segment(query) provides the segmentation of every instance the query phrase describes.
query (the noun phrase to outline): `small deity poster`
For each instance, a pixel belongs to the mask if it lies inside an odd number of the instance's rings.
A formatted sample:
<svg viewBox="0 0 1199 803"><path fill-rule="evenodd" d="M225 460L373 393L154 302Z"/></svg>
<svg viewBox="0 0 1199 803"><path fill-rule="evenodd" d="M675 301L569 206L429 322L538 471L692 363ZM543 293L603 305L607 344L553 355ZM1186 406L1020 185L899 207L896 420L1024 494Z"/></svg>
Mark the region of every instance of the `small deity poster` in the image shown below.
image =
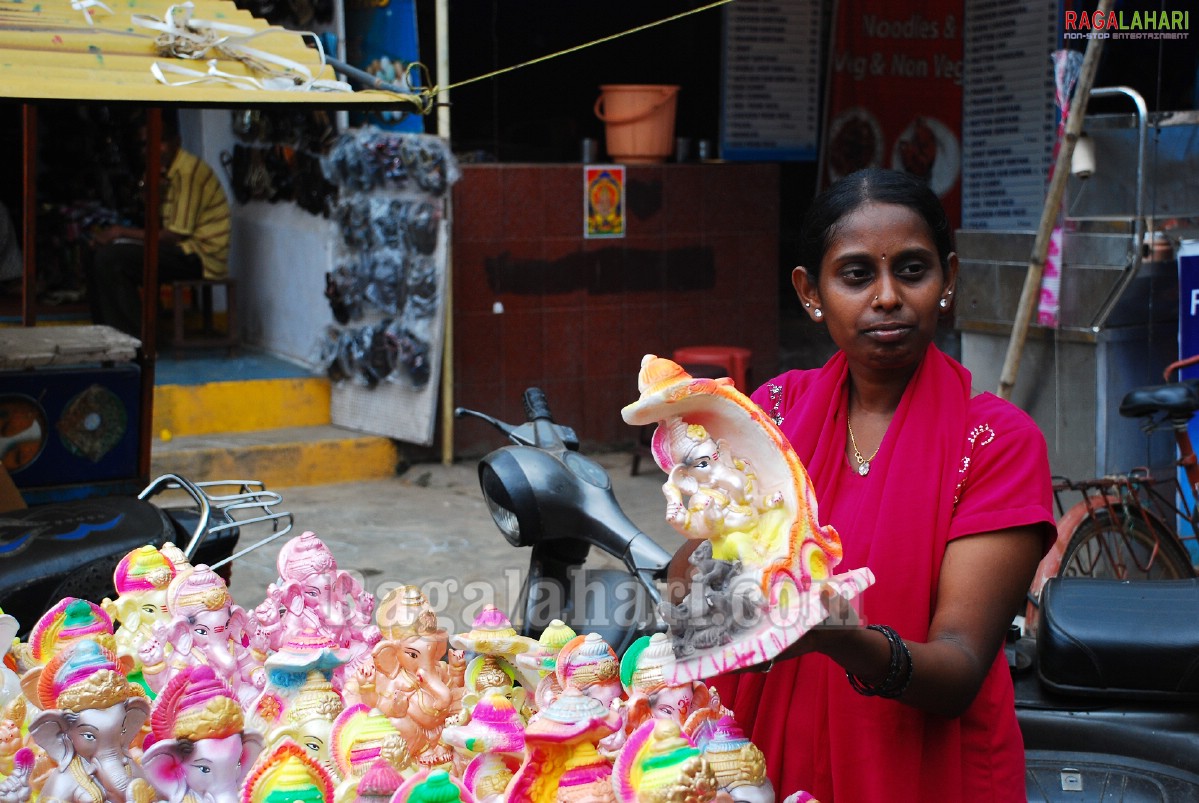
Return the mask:
<svg viewBox="0 0 1199 803"><path fill-rule="evenodd" d="M626 232L625 205L625 169L623 165L585 165L584 170L584 238L623 238Z"/></svg>

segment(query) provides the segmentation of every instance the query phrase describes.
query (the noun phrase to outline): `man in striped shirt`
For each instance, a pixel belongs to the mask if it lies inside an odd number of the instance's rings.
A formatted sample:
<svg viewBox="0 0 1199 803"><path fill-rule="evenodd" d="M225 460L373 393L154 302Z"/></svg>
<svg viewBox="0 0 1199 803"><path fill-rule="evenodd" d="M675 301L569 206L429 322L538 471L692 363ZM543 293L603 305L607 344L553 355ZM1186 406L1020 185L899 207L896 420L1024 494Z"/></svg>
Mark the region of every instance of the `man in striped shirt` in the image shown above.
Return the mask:
<svg viewBox="0 0 1199 803"><path fill-rule="evenodd" d="M215 172L198 157L182 149L177 120L173 115L163 114L162 163L166 179L159 240L158 276L161 283L182 279L221 278L226 276L230 228L230 211L226 195ZM110 325L134 336L140 336L141 318L139 292L143 277L144 229L113 225L92 238L97 247L92 268L89 272L89 295L94 323Z"/></svg>

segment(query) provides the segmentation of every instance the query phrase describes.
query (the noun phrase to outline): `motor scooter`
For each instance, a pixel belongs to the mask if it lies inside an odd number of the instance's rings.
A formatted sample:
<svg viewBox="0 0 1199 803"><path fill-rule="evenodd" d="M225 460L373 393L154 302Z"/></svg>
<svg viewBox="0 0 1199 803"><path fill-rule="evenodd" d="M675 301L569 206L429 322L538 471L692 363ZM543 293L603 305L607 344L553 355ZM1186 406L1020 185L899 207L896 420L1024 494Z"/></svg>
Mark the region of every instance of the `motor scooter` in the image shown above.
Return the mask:
<svg viewBox="0 0 1199 803"><path fill-rule="evenodd" d="M481 412L458 407L454 416L481 418L506 436L511 443L484 456L478 466L481 490L497 527L513 547L531 547L529 568L511 619L520 634L537 638L551 621L558 618L580 633L597 632L620 654L639 636L666 630L657 608L671 555L636 526L622 510L613 493L611 479L602 465L579 452L579 439L572 428L555 423L543 390L529 387L523 397L527 421L515 426ZM625 570L585 567L592 546L620 561Z"/></svg>
<svg viewBox="0 0 1199 803"><path fill-rule="evenodd" d="M1054 577L1042 591L1041 621L1036 638L1020 637L1017 627L1005 648L1013 675L1017 715L1026 748L1026 790L1031 803L1098 801L1147 802L1199 800L1199 580L1159 581L1122 581L1077 577ZM641 531L622 511L603 467L578 452L579 442L574 430L553 421L543 392L531 387L524 395L527 422L514 426L477 411L458 408L455 416L481 418L503 433L512 443L486 455L479 463L480 486L493 518L510 545L532 547L529 569L512 621L524 635L537 636L553 617L562 619L579 633L598 632L619 652L641 634L665 629L659 617L619 617L615 607L634 596L656 607L671 556ZM624 570L582 570L592 546L624 563ZM591 588L583 604L572 590ZM620 589L620 595L594 592L607 588Z"/></svg>
<svg viewBox="0 0 1199 803"><path fill-rule="evenodd" d="M277 509L282 501L278 493L266 490L261 482L244 480L194 482L172 473L156 478L135 497L111 496L36 506L0 515L0 609L17 619L24 635L54 604L69 596L97 602L114 595L113 572L118 562L131 551L147 544L159 547L170 541L179 546L190 562L207 564L228 579L231 561L285 534L292 528L292 514ZM242 528L257 524L270 532L250 546L237 550ZM162 507L150 500L180 490L187 503Z"/></svg>
<svg viewBox="0 0 1199 803"><path fill-rule="evenodd" d="M1035 639L1021 638L1008 645L1018 717L1025 742L1029 801L1199 801L1199 673L1195 669L1199 643L1199 580L1115 580L1061 576L1050 579L1042 592L1039 624Z"/></svg>

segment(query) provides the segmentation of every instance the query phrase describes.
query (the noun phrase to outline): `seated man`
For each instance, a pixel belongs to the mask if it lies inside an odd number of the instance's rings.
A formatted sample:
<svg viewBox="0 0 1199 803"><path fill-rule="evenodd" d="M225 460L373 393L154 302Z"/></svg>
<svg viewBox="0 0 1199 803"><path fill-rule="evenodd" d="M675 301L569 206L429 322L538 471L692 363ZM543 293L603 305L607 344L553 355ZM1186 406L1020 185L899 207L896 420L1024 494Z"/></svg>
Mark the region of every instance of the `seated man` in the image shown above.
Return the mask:
<svg viewBox="0 0 1199 803"><path fill-rule="evenodd" d="M221 278L226 277L230 227L230 212L227 199L218 177L207 164L194 155L182 149L177 120L174 115L163 113L162 163L165 178L159 239L158 276L163 283L182 279ZM138 291L143 279L144 229L112 225L92 238L97 247L89 276L89 295L94 323L112 326L134 336L140 336L141 316Z"/></svg>

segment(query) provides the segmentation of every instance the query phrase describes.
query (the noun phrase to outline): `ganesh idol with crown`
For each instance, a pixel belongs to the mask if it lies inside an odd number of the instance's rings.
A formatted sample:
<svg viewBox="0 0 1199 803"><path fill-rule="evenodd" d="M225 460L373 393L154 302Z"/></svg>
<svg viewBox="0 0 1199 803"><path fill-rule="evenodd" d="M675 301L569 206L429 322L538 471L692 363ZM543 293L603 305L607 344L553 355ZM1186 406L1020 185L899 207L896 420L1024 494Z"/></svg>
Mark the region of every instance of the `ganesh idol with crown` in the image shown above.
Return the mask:
<svg viewBox="0 0 1199 803"><path fill-rule="evenodd" d="M679 604L663 603L661 612L669 628L676 661L663 669L666 682L675 685L770 661L814 626L829 618L832 600L852 601L875 581L868 568L833 574L842 554L839 536L831 526L820 526L812 482L786 438L765 412L726 379L695 378L671 360L645 355L638 378L640 397L621 412L630 425L657 424L651 447L655 461L665 473L666 521L683 536L701 542L689 558L693 571L687 594Z"/></svg>

